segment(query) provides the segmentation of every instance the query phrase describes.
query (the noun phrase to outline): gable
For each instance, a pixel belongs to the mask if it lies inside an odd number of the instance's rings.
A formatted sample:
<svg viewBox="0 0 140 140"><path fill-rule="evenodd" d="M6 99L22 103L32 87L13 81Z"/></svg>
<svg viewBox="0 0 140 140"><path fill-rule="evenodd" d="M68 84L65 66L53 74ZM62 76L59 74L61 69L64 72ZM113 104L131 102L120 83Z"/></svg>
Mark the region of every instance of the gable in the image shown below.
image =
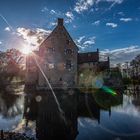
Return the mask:
<svg viewBox="0 0 140 140"><path fill-rule="evenodd" d="M47 47L46 44L49 44L50 40L54 38L56 39L56 37L59 41L60 40L63 38L64 39L65 37L66 41L70 41L72 46L74 46L77 51L78 51L78 47L77 46L73 40L68 32L62 23L59 23L59 18L58 20L58 24L50 34L41 44L39 47L39 50L43 48L46 48Z"/></svg>

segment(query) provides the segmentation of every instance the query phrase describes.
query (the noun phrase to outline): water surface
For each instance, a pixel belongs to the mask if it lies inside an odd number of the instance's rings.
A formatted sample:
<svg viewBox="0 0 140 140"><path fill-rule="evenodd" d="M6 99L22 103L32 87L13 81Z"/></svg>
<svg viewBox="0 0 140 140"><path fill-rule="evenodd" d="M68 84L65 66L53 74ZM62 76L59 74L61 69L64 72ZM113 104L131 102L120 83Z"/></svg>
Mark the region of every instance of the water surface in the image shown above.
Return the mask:
<svg viewBox="0 0 140 140"><path fill-rule="evenodd" d="M105 140L103 139L112 140L126 140L133 139L140 140L140 100L139 91L133 91L133 94L128 91L124 93L119 94L115 97L101 92L89 94L85 93L80 93L76 91L72 90L67 90L63 91L55 91L61 108L64 111L60 113L58 107L52 95L49 91L44 93L40 92L34 93L23 93L19 95L7 93L0 93L0 129L8 130L16 132L25 133L29 136L33 136L40 140L48 138L48 139L52 139L57 136L57 138L75 140L73 139L82 140Z"/></svg>

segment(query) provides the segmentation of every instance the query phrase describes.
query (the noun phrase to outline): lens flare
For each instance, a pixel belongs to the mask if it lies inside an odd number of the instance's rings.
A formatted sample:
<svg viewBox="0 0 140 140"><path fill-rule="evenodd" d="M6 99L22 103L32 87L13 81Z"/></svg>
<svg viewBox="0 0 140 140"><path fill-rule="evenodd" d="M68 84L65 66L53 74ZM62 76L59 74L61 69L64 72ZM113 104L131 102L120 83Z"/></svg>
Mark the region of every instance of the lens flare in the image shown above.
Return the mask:
<svg viewBox="0 0 140 140"><path fill-rule="evenodd" d="M118 94L113 90L106 86L103 86L102 89L106 92L114 96Z"/></svg>
<svg viewBox="0 0 140 140"><path fill-rule="evenodd" d="M24 46L21 50L23 54L27 55L31 53L32 51L30 47L28 46Z"/></svg>

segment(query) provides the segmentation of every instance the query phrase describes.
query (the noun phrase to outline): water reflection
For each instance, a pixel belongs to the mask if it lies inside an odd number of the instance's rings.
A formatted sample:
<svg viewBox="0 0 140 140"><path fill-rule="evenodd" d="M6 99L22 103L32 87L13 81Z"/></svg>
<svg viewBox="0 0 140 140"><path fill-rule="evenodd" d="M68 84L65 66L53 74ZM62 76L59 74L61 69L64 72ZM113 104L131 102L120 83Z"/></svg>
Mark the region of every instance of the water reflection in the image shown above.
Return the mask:
<svg viewBox="0 0 140 140"><path fill-rule="evenodd" d="M100 91L101 92L93 94L89 93L81 93L78 91L70 89L71 90L60 90L55 91L55 93L57 97L60 104L61 109L63 110L64 114L60 113L58 107L51 93L52 92L33 93L32 96L26 96L25 99L24 117L26 121L27 128L30 121L35 121L36 123L36 137L40 140L42 140L46 138L49 139L55 139L55 138L59 139L72 140L76 139L77 136L79 132L78 131L78 118L89 118L93 120L96 120L99 124L100 122L100 110L103 109L108 111L109 115L111 115L111 105L115 105L122 103L122 96L115 97L115 98L110 101L108 99L112 95L106 95ZM104 104L105 99L107 99L109 105L102 107L101 104ZM97 101L100 96L100 102L99 100L97 104Z"/></svg>
<svg viewBox="0 0 140 140"><path fill-rule="evenodd" d="M88 92L80 92L76 90L68 89L70 90L60 90L54 91L57 97L60 104L61 109L63 110L63 115L59 110L57 105L50 91L39 92L35 91L25 92L27 93L23 95L5 94L0 94L0 123L3 125L0 125L0 129L7 129L12 130L18 132L25 133L28 135L34 135L38 140L50 139L75 140L73 139L81 140L88 139L86 140L95 139L111 139L136 139L140 138L139 132L140 128L140 100L139 91L135 92L133 96L130 94L129 89L125 92L126 96L118 92L116 96L108 94L101 90L92 93Z"/></svg>
<svg viewBox="0 0 140 140"><path fill-rule="evenodd" d="M23 106L24 108L23 103L24 99L23 96L10 94L8 93L1 93L0 96L0 129L8 130L12 130L19 122L22 118L23 110Z"/></svg>
<svg viewBox="0 0 140 140"><path fill-rule="evenodd" d="M2 116L2 117L6 118L10 118L9 119L14 117L22 113L22 108L24 107L20 104L22 104L22 100L20 96L19 95L5 94L0 94L0 112Z"/></svg>
<svg viewBox="0 0 140 140"><path fill-rule="evenodd" d="M25 99L25 105L24 116L26 119L26 125L28 126L29 121L36 121L36 136L39 140L48 139L56 139L54 138L61 139L68 139L72 140L76 138L78 132L77 127L77 120L78 116L77 109L77 96L74 92L72 95L66 92L59 91L55 91L61 107L64 113L65 114L61 114L58 109L57 105L51 93L48 90L47 94L45 93L36 93L36 95L31 97L30 96L26 96Z"/></svg>

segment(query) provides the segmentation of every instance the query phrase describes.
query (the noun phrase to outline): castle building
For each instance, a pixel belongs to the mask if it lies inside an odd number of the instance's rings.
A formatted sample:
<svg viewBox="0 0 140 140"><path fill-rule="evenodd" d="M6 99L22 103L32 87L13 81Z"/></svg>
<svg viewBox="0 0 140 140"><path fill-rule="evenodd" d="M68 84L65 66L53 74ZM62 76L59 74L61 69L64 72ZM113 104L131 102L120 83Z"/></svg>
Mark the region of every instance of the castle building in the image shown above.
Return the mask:
<svg viewBox="0 0 140 140"><path fill-rule="evenodd" d="M99 71L97 72L107 70L110 68L110 61L108 56L108 59L105 61L100 61L99 56L99 49L96 49L98 50L94 52L78 53L78 70L87 69L93 70L95 71Z"/></svg>
<svg viewBox="0 0 140 140"><path fill-rule="evenodd" d="M48 82L50 83L52 87L60 88L63 87L76 87L78 83L78 73L79 69L83 68L90 68L94 69L96 67L105 67L105 69L109 69L109 60L104 62L99 62L99 51L97 48L97 52L79 53L78 52L78 48L74 41L73 40L64 26L63 21L63 19L59 18L58 17L58 22L56 27L55 28L50 34L41 44L38 51L35 51L26 58L26 85L36 85L37 87L48 88Z"/></svg>

